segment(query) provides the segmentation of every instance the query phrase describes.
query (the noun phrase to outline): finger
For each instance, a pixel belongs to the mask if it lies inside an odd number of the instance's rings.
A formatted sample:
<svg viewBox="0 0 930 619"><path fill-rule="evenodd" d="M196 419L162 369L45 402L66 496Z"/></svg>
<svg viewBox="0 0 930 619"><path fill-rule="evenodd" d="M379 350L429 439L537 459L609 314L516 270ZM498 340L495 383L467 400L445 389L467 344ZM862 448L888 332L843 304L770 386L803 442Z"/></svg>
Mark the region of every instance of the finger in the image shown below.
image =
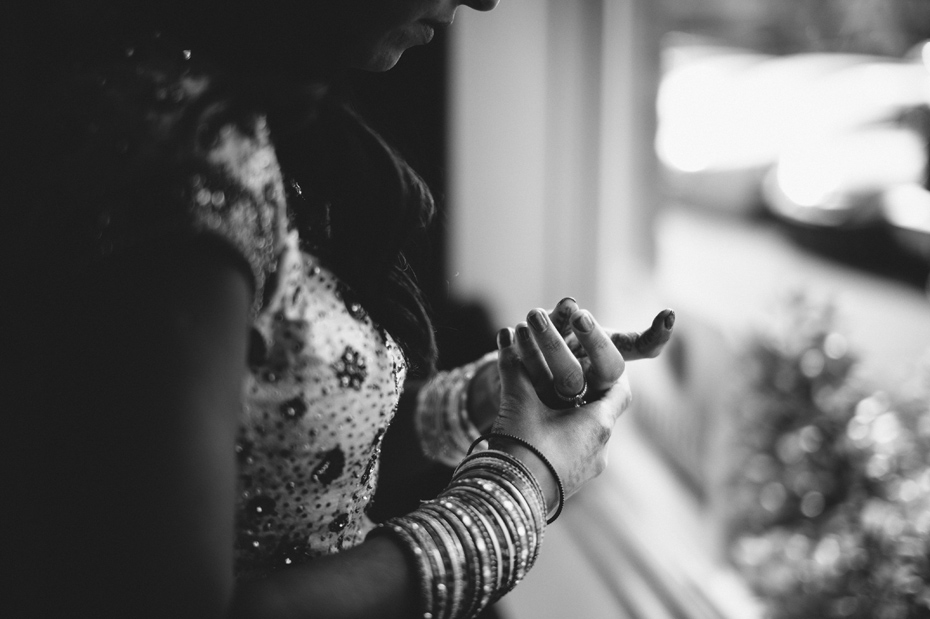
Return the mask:
<svg viewBox="0 0 930 619"><path fill-rule="evenodd" d="M523 399L531 394L535 395L533 387L526 373L514 342L514 332L507 327L499 331L497 336L498 352L498 366L501 383L501 393L502 401L507 398Z"/></svg>
<svg viewBox="0 0 930 619"><path fill-rule="evenodd" d="M549 315L551 321L562 336L567 337L572 334L572 330L570 322L571 317L578 309L577 301L572 297L565 297L557 303L554 309Z"/></svg>
<svg viewBox="0 0 930 619"><path fill-rule="evenodd" d="M665 345L669 341L675 321L675 312L669 308L659 313L654 319L651 327L642 333L632 332L627 333L609 332L610 339L623 356L626 361L649 358L654 358L660 354Z"/></svg>
<svg viewBox="0 0 930 619"><path fill-rule="evenodd" d="M584 376L580 363L571 352L562 336L551 322L547 314L542 309L535 309L528 314L527 321L531 328L531 333L545 360L552 374L554 387L557 393L569 398L581 392L585 384Z"/></svg>
<svg viewBox="0 0 930 619"><path fill-rule="evenodd" d="M625 365L623 357L606 332L595 320L588 310L580 310L571 318L571 326L581 345L587 354L588 366L586 373L588 381L589 392L596 393L606 390L614 384L624 372Z"/></svg>
<svg viewBox="0 0 930 619"><path fill-rule="evenodd" d="M534 340L527 324L520 322L516 328L516 340L517 348L525 369L537 393L541 399L545 399L551 389L552 381L552 374L543 354Z"/></svg>
<svg viewBox="0 0 930 619"><path fill-rule="evenodd" d="M610 389L609 388L602 398L586 406L602 407L602 411L611 427L629 407L632 402L633 397L627 374L623 374Z"/></svg>

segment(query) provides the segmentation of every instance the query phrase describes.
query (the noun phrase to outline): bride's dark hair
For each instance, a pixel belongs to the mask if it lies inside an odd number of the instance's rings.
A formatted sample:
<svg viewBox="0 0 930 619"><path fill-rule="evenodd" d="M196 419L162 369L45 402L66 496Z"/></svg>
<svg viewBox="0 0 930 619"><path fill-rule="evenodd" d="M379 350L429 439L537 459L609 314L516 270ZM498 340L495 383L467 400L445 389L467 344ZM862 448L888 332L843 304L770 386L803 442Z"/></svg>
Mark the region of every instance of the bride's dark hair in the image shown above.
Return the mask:
<svg viewBox="0 0 930 619"><path fill-rule="evenodd" d="M325 27L315 34L285 23L296 14L309 24L326 19L328 2L277 0L259 8L240 0L155 1L93 0L68 7L64 15L43 0L14 0L3 32L8 46L3 74L8 90L6 119L1 126L7 144L22 144L25 152L40 148L28 142L39 137L29 129L30 101L57 72L67 71L77 62L107 62L125 47L158 34L160 41L188 50L226 80L234 97L250 99L239 103L264 107L289 191L291 214L306 242L346 284L347 306L356 301L398 341L417 373L429 373L436 363L436 345L424 301L402 251L409 238L428 224L435 206L424 180L337 94L342 78L337 68L339 51ZM37 127L49 119L34 118ZM28 156L20 162L28 171Z"/></svg>
<svg viewBox="0 0 930 619"><path fill-rule="evenodd" d="M399 341L418 374L431 372L436 362L436 345L424 301L402 250L411 236L426 227L435 212L433 198L424 181L352 108L338 99L324 96L314 114L309 106L294 107L298 96L286 96L283 104L291 109L273 109L269 119L272 134L291 195L292 217L298 227L304 248L321 256L349 287L343 291L347 305L358 302Z"/></svg>

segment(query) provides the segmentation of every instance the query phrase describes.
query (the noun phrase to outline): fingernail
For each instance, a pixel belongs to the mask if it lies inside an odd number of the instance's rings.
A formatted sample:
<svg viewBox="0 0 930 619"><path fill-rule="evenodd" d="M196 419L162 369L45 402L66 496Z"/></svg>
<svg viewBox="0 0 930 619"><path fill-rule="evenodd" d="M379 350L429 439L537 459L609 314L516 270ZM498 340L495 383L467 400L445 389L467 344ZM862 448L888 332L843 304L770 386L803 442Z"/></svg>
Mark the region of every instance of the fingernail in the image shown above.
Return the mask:
<svg viewBox="0 0 930 619"><path fill-rule="evenodd" d="M593 319L587 311L582 311L577 314L573 320L574 326L584 333L590 332L594 327Z"/></svg>
<svg viewBox="0 0 930 619"><path fill-rule="evenodd" d="M570 301L577 304L577 300L571 296L567 296L562 299L561 299L557 305L561 305L567 301Z"/></svg>
<svg viewBox="0 0 930 619"><path fill-rule="evenodd" d="M525 342L530 341L531 337L530 331L527 325L523 324L519 324L516 328L517 339Z"/></svg>
<svg viewBox="0 0 930 619"><path fill-rule="evenodd" d="M539 310L533 310L528 316L528 321L534 330L538 333L543 333L547 327L547 319L545 314Z"/></svg>
<svg viewBox="0 0 930 619"><path fill-rule="evenodd" d="M498 347L502 349L507 348L511 346L513 342L513 334L509 328L504 328L499 331L497 335L497 339Z"/></svg>
<svg viewBox="0 0 930 619"><path fill-rule="evenodd" d="M675 323L676 317L674 310L669 310L669 312L665 319L665 329L671 329Z"/></svg>

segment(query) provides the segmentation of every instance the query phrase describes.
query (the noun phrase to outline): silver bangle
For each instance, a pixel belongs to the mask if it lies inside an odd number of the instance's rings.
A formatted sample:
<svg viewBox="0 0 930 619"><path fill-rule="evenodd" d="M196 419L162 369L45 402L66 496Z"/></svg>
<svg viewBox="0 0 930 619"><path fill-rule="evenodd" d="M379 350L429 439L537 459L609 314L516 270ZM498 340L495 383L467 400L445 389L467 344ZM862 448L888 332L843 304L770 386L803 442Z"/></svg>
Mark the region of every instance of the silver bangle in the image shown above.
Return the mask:
<svg viewBox="0 0 930 619"><path fill-rule="evenodd" d="M449 486L436 500L427 502L407 516L391 519L370 534L393 534L405 550L419 578L422 619L469 619L514 587L535 563L545 530L544 496L532 473L519 460L503 452L487 451L467 457L456 470Z"/></svg>
<svg viewBox="0 0 930 619"><path fill-rule="evenodd" d="M414 423L421 449L428 458L450 466L455 466L464 458L470 445L480 434L468 414L468 391L472 380L479 370L489 363L496 362L497 352L492 352L474 362L449 371L439 372L420 388L414 415Z"/></svg>

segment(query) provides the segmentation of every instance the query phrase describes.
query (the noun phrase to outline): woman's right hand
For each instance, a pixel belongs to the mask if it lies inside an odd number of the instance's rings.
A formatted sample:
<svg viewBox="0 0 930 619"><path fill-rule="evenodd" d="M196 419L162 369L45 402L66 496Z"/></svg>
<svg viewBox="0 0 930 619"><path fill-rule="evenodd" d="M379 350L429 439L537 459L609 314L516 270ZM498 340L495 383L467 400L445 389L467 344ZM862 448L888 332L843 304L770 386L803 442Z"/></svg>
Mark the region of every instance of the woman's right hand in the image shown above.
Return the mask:
<svg viewBox="0 0 930 619"><path fill-rule="evenodd" d="M670 339L675 319L674 311L667 309L658 313L649 328L640 332L624 332L601 327L588 312L580 309L573 297L565 297L548 313L539 309L531 311L528 317L537 314L545 327L540 331L530 330L526 321L517 325L517 345L530 377L541 400L555 408L564 408L571 405L556 396L555 389L568 396L578 393L587 384L586 401L594 401L622 374L627 361L657 357ZM497 363L489 363L480 368L471 383L467 399L471 421L483 433L489 429L500 408L500 378ZM595 327L586 332L578 328L577 323L582 316L590 317Z"/></svg>
<svg viewBox="0 0 930 619"><path fill-rule="evenodd" d="M641 332L622 332L602 327L588 311L581 309L572 297L562 299L549 314L537 308L528 314L527 321L516 326L518 349L537 391L545 402L561 407L576 394L583 393L585 401L595 400L623 374L626 362L657 357L670 339L675 320L675 312L670 309L663 310L656 315L649 328Z"/></svg>
<svg viewBox="0 0 930 619"><path fill-rule="evenodd" d="M559 474L566 498L574 493L586 482L600 474L607 465L607 443L617 420L630 404L632 396L626 376L622 373L598 400L573 408L553 408L541 400L521 358L511 329L502 329L498 335L499 358L498 363L502 386L500 412L493 425L492 432L516 436L532 444L546 456ZM547 467L531 452L517 443L505 439L493 438L490 447L511 453L527 464L540 482L551 508L558 499L558 488Z"/></svg>

